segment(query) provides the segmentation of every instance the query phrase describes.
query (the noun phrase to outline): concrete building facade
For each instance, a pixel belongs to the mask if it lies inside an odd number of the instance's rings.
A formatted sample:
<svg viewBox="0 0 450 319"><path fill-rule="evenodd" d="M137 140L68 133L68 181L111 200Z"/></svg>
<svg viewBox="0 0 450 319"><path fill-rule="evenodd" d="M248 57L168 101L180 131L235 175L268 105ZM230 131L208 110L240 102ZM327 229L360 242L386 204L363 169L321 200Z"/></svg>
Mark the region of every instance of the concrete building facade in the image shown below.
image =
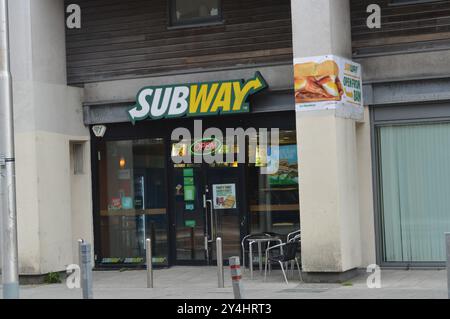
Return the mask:
<svg viewBox="0 0 450 319"><path fill-rule="evenodd" d="M77 262L76 240L81 237L94 244L95 263L98 268L143 265L141 239L151 236L156 243L156 265L207 264L208 244L204 245L204 227L215 227L208 218L209 208L201 205L201 192L212 193L214 187L233 184L235 205L225 209L226 225L223 236L231 240L225 251L241 255L240 242L247 233L269 231L283 234L301 228L301 260L306 279L312 281L343 281L371 264L386 266L438 266L442 264L443 232L450 230L450 217L445 196L447 167L444 163L448 141L445 137L450 111L448 85L450 81L450 24L438 27L437 18L450 11L449 1L417 1L410 3L391 1L310 0L256 1L194 1L193 6L213 6L200 20L175 0L133 1L110 1L10 0L11 49L16 137L18 224L20 274L38 275L65 270L67 265ZM148 120L132 124L127 113L142 88L194 83L225 82L237 79L252 79L257 71L263 76L269 88L249 99L250 114L219 115L203 118L206 127L278 127L286 139L285 150L296 154L294 161L296 168L296 184L261 180L259 168L241 164L234 167L176 166L169 160L175 148L168 138L174 128L181 127L193 128L193 118ZM362 64L364 115L356 120L331 109L301 112L295 109L293 59L331 55L342 57ZM69 29L65 26L68 5L73 3L81 7L81 29ZM373 2L377 2L382 21L380 29L370 29L365 23L372 13L365 10ZM107 129L104 136L96 136L91 129L99 125ZM430 159L415 150L427 146ZM187 197L187 189L194 189L200 197ZM424 164L432 160L434 169ZM219 208L210 209L219 216Z"/></svg>

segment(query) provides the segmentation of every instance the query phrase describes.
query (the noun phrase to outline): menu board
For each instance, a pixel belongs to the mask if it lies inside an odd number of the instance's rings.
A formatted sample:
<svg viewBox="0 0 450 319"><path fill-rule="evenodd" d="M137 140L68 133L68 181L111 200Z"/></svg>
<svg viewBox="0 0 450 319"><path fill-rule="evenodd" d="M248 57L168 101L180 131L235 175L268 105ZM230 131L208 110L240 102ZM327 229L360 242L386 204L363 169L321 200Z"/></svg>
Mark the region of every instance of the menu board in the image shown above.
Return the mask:
<svg viewBox="0 0 450 319"><path fill-rule="evenodd" d="M213 205L214 209L236 209L236 184L213 184Z"/></svg>

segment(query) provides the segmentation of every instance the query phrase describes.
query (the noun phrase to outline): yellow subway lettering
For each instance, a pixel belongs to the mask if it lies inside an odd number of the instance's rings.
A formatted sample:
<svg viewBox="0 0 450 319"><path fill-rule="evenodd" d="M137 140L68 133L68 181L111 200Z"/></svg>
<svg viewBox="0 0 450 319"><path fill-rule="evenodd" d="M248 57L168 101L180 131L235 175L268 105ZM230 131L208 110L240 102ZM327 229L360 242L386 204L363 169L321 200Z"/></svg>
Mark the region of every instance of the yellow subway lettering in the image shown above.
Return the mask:
<svg viewBox="0 0 450 319"><path fill-rule="evenodd" d="M231 100L232 88L231 83L222 83L220 87L214 102L211 108L210 113L217 113L220 108L221 110L225 112L229 112L231 107Z"/></svg>
<svg viewBox="0 0 450 319"><path fill-rule="evenodd" d="M240 112L248 112L249 108L247 100L248 96L257 92L266 87L266 83L258 71L253 78L245 82L237 80L199 83L183 85L153 86L141 88L136 98L136 104L129 108L128 114L132 123L148 118L157 119L167 117L197 116L201 115L212 114Z"/></svg>

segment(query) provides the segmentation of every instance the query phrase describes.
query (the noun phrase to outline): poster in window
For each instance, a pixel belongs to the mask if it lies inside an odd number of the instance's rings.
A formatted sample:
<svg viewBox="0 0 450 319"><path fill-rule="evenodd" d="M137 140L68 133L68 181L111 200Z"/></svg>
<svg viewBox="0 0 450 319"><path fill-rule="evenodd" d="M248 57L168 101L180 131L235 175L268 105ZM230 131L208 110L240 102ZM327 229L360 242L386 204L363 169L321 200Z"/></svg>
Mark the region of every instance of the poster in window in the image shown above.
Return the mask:
<svg viewBox="0 0 450 319"><path fill-rule="evenodd" d="M185 186L184 189L184 201L195 201L195 186Z"/></svg>
<svg viewBox="0 0 450 319"><path fill-rule="evenodd" d="M279 186L294 185L298 184L298 170L297 147L296 143L291 145L281 145L278 150L278 154L275 154L275 148L271 148L270 151L271 151L269 165L275 165L279 167L276 173L269 176L269 184L272 186Z"/></svg>
<svg viewBox="0 0 450 319"><path fill-rule="evenodd" d="M121 201L122 209L133 209L133 201L132 197L125 196L121 198Z"/></svg>
<svg viewBox="0 0 450 319"><path fill-rule="evenodd" d="M213 205L214 209L236 209L236 184L213 184Z"/></svg>

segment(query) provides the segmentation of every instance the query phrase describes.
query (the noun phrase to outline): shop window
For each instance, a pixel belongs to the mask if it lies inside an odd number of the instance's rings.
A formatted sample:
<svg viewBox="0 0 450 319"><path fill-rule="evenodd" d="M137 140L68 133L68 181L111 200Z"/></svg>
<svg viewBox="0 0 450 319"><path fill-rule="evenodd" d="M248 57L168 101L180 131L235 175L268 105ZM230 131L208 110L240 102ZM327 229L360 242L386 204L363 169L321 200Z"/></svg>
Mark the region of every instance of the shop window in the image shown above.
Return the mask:
<svg viewBox="0 0 450 319"><path fill-rule="evenodd" d="M272 232L285 235L300 228L299 196L298 181L298 160L297 153L296 132L294 131L280 131L280 143L278 153L278 170L275 174L267 175L261 174L261 168L274 160L274 151L270 148L267 152L257 149L256 159L256 164L250 165L249 170L250 210L250 233L268 232Z"/></svg>
<svg viewBox="0 0 450 319"><path fill-rule="evenodd" d="M170 7L171 19L171 23L173 26L188 25L197 25L201 24L214 22L218 22L222 20L221 7L221 0L193 0L189 1L183 0L171 0Z"/></svg>
<svg viewBox="0 0 450 319"><path fill-rule="evenodd" d="M100 262L105 265L110 264L137 265L145 263L145 240L151 237L153 248L153 261L155 265L167 264L168 249L167 244L167 192L165 178L165 152L164 139L151 139L112 141L106 142L102 147L102 154L100 162L100 208L101 258Z"/></svg>
<svg viewBox="0 0 450 319"><path fill-rule="evenodd" d="M450 164L450 123L385 126L378 129L380 182L380 196L382 235L383 261L388 262L415 263L420 262L442 262L446 259L444 233L450 231Z"/></svg>

